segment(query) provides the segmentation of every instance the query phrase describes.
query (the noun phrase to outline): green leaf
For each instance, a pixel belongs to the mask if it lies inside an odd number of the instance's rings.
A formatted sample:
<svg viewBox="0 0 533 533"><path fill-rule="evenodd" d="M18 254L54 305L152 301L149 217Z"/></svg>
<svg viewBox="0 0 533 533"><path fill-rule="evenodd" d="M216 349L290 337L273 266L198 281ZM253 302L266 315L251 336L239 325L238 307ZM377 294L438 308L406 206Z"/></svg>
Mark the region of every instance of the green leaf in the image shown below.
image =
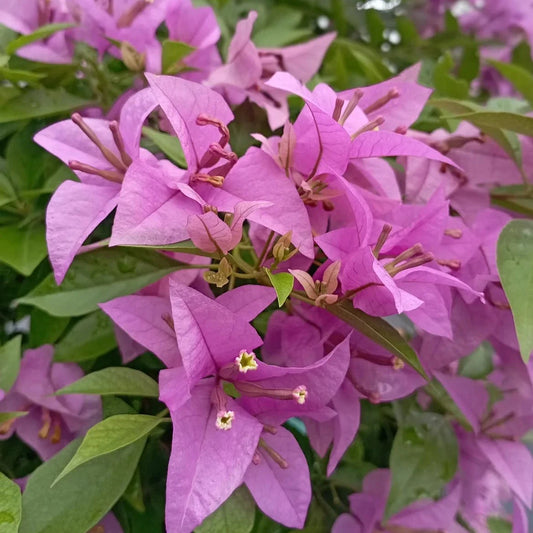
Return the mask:
<svg viewBox="0 0 533 533"><path fill-rule="evenodd" d="M159 388L157 383L151 377L140 371L125 367L108 367L91 373L90 373L73 383L66 386L56 392L57 395L70 394L124 395L128 396L151 397L157 398L159 395Z"/></svg>
<svg viewBox="0 0 533 533"><path fill-rule="evenodd" d="M25 82L31 84L36 84L42 79L46 77L46 75L38 73L28 71L24 70L12 69L1 65L0 70L0 79L9 81L13 83L21 82Z"/></svg>
<svg viewBox="0 0 533 533"><path fill-rule="evenodd" d="M0 50L5 50L5 48L17 35L17 33L9 28L1 24L0 25Z"/></svg>
<svg viewBox="0 0 533 533"><path fill-rule="evenodd" d="M187 168L187 163L179 139L176 137L145 126L142 129L143 134L148 138L168 157L175 163L182 168Z"/></svg>
<svg viewBox="0 0 533 533"><path fill-rule="evenodd" d="M11 99L7 105L0 108L0 123L24 120L31 118L44 117L67 113L80 108L89 106L92 102L73 95L60 88L56 89L39 88L26 90L19 96Z"/></svg>
<svg viewBox="0 0 533 533"><path fill-rule="evenodd" d="M465 101L449 98L433 98L428 102L432 105L443 111L453 114L462 114L469 113L477 111L482 111L483 107L479 106L479 105L469 101Z"/></svg>
<svg viewBox="0 0 533 533"><path fill-rule="evenodd" d="M483 379L491 373L493 369L493 355L494 351L490 343L485 341L473 352L469 355L459 360L459 375L473 379Z"/></svg>
<svg viewBox="0 0 533 533"><path fill-rule="evenodd" d="M331 515L327 513L324 505L319 503L317 499L313 496L309 507L305 524L304 529L291 529L288 533L323 533L327 531L331 531L333 525L333 521Z"/></svg>
<svg viewBox="0 0 533 533"><path fill-rule="evenodd" d="M181 70L180 63L184 58L193 52L195 48L183 42L168 40L162 42L162 70L164 74L175 74Z"/></svg>
<svg viewBox="0 0 533 533"><path fill-rule="evenodd" d="M33 141L34 136L36 132L36 128L34 124L30 124L15 133L9 141L6 150L6 161L7 165L6 172L17 190L30 190L39 186L40 179L44 169L46 159L49 155L44 150Z"/></svg>
<svg viewBox="0 0 533 533"><path fill-rule="evenodd" d="M54 317L37 308L33 308L30 315L29 348L36 348L45 344L54 344L64 331L70 322L70 318L66 317Z"/></svg>
<svg viewBox="0 0 533 533"><path fill-rule="evenodd" d="M526 215L533 218L533 189L528 185L520 184L522 185L515 185L499 187L496 187L491 190L491 199L492 203L518 213Z"/></svg>
<svg viewBox="0 0 533 533"><path fill-rule="evenodd" d="M527 40L523 40L513 49L512 54L512 63L516 65L520 66L528 70L533 70L533 61L531 55L531 49L529 44Z"/></svg>
<svg viewBox="0 0 533 533"><path fill-rule="evenodd" d="M369 81L378 83L390 77L391 73L388 67L383 62L381 56L368 46L352 41L348 41L349 45L349 50L352 56L360 65Z"/></svg>
<svg viewBox="0 0 533 533"><path fill-rule="evenodd" d="M233 493L228 500L213 513L204 520L201 525L195 529L195 533L250 533L254 525L255 515L255 504L253 499L249 492L244 486L240 486Z"/></svg>
<svg viewBox="0 0 533 533"><path fill-rule="evenodd" d="M511 131L504 130L494 127L485 126L483 130L485 134L492 138L507 154L515 163L520 171L522 168L522 148L520 140L517 134Z"/></svg>
<svg viewBox="0 0 533 533"><path fill-rule="evenodd" d="M22 500L20 487L1 472L0 473L0 533L17 533L21 518L21 500Z"/></svg>
<svg viewBox="0 0 533 533"><path fill-rule="evenodd" d="M155 250L164 251L170 251L183 253L192 255L196 255L208 257L213 257L214 254L209 252L205 252L194 246L193 242L189 240L163 245L128 245L120 248L137 249Z"/></svg>
<svg viewBox="0 0 533 533"><path fill-rule="evenodd" d="M446 411L451 414L456 421L464 428L469 431L472 431L472 427L468 420L441 383L434 378L424 389L426 393Z"/></svg>
<svg viewBox="0 0 533 533"><path fill-rule="evenodd" d="M264 268L272 285L276 292L279 307L282 307L287 299L291 293L294 285L294 277L289 273L281 272L283 273L272 274L268 268Z"/></svg>
<svg viewBox="0 0 533 533"><path fill-rule="evenodd" d="M521 134L533 137L533 117L530 117L514 113L494 111L487 111L485 110L472 113L467 113L458 115L451 117L445 117L461 120L465 120L470 122L482 130L487 127L501 128Z"/></svg>
<svg viewBox="0 0 533 533"><path fill-rule="evenodd" d="M35 306L54 316L78 316L86 314L97 309L99 304L118 297L133 293L172 272L187 267L162 254L153 251L133 248L105 248L78 256L74 262L61 286L56 285L52 273L27 295L19 299L18 302Z"/></svg>
<svg viewBox="0 0 533 533"><path fill-rule="evenodd" d="M491 516L487 518L487 522L488 528L490 533L512 533L513 527L512 523L500 517L495 516Z"/></svg>
<svg viewBox="0 0 533 533"><path fill-rule="evenodd" d="M4 173L0 172L0 206L8 204L16 200L16 195L17 197L16 191L13 187L11 182Z"/></svg>
<svg viewBox="0 0 533 533"><path fill-rule="evenodd" d="M513 220L505 226L499 237L497 248L497 264L503 288L511 307L522 358L527 363L533 350L533 329L532 325L533 309L533 220Z"/></svg>
<svg viewBox="0 0 533 533"><path fill-rule="evenodd" d="M18 533L85 533L98 523L101 519L113 506L124 492L133 475L146 441L140 440L131 445L100 457L81 466L72 474L51 487L53 482L75 454L80 442L77 439L34 471L29 480L22 499L22 521Z"/></svg>
<svg viewBox="0 0 533 533"><path fill-rule="evenodd" d="M339 35L344 36L348 33L348 20L346 14L345 6L343 0L330 0L330 9L331 17L334 23L336 29Z"/></svg>
<svg viewBox="0 0 533 533"><path fill-rule="evenodd" d="M391 77L391 72L383 62L381 56L374 49L367 45L350 40L341 38L337 38L332 44L329 49L324 64L324 74L336 84L340 88L347 88L356 84L359 79L359 84L368 83L377 83Z"/></svg>
<svg viewBox="0 0 533 533"><path fill-rule="evenodd" d="M482 126L473 122L472 123L481 129L498 144L513 160L520 170L522 164L521 145L517 136L512 131L504 131L501 124L485 124ZM484 108L472 102L443 98L439 98L430 100L430 104L446 112L458 115L450 118L466 117L481 113L487 112Z"/></svg>
<svg viewBox="0 0 533 533"><path fill-rule="evenodd" d="M444 17L445 29L446 32L453 35L456 34L460 34L461 30L458 19L456 18L450 10L447 10Z"/></svg>
<svg viewBox="0 0 533 533"><path fill-rule="evenodd" d="M122 414L138 414L127 402L120 398L112 395L109 396L102 396L102 415L104 419L115 415Z"/></svg>
<svg viewBox="0 0 533 533"><path fill-rule="evenodd" d="M514 98L510 97L491 97L486 103L486 109L496 111L503 111L521 114L525 114L529 111L530 107L523 99Z"/></svg>
<svg viewBox="0 0 533 533"><path fill-rule="evenodd" d="M28 412L26 411L13 411L11 412L0 412L0 425L1 425L14 419L22 417L28 414Z"/></svg>
<svg viewBox="0 0 533 533"><path fill-rule="evenodd" d="M146 507L144 501L143 489L141 477L139 468L137 468L133 477L125 491L123 497L134 509L140 513L146 513Z"/></svg>
<svg viewBox="0 0 533 533"><path fill-rule="evenodd" d="M421 375L426 379L429 379L421 364L416 353L406 340L394 328L381 318L368 315L359 309L355 309L350 301L343 301L343 302L326 306L327 310L393 354L397 356L416 370Z"/></svg>
<svg viewBox="0 0 533 533"><path fill-rule="evenodd" d="M158 417L140 414L131 415L125 414L107 418L89 429L82 442L75 454L53 483L52 487L74 470L82 465L99 457L116 451L147 437L150 432L161 423L169 420Z"/></svg>
<svg viewBox="0 0 533 533"><path fill-rule="evenodd" d="M56 23L41 26L37 30L30 34L22 35L8 44L5 49L6 54L11 55L20 48L38 40L44 39L59 31L74 27L74 24L68 23Z"/></svg>
<svg viewBox="0 0 533 533"><path fill-rule="evenodd" d="M366 27L370 38L370 44L375 47L379 47L384 42L385 38L384 38L386 27L378 11L374 9L367 9L365 12L366 23Z"/></svg>
<svg viewBox="0 0 533 533"><path fill-rule="evenodd" d="M20 228L15 225L0 227L0 261L7 264L25 276L29 276L39 264L47 256L47 250L44 225L39 224Z"/></svg>
<svg viewBox="0 0 533 533"><path fill-rule="evenodd" d="M529 71L522 67L517 65L489 59L488 61L492 66L498 70L498 72L512 83L515 89L522 94L531 105L533 105L533 75Z"/></svg>
<svg viewBox="0 0 533 533"><path fill-rule="evenodd" d="M278 6L272 5L264 15L258 18L257 30L253 34L253 41L256 46L261 48L282 47L303 39L307 39L311 37L311 33L309 27L305 28L299 27L303 17L303 14L301 10L289 8L285 6Z"/></svg>
<svg viewBox="0 0 533 533"><path fill-rule="evenodd" d="M21 355L21 344L22 336L18 335L0 347L0 389L6 392L9 391L15 382L19 372Z"/></svg>
<svg viewBox="0 0 533 533"><path fill-rule="evenodd" d="M56 171L49 176L38 191L40 194L53 193L58 188L60 184L69 179L74 181L78 180L77 176L74 173L70 168L65 165L60 165Z"/></svg>
<svg viewBox="0 0 533 533"><path fill-rule="evenodd" d="M78 362L93 359L108 352L116 347L116 342L113 324L109 318L102 311L95 311L78 321L61 340L56 346L54 360L60 362Z"/></svg>
<svg viewBox="0 0 533 533"><path fill-rule="evenodd" d="M396 26L401 38L401 45L416 45L420 41L420 37L416 26L412 20L405 15L395 16Z"/></svg>
<svg viewBox="0 0 533 533"><path fill-rule="evenodd" d="M446 52L439 60L434 71L434 79L433 79L435 88L439 94L453 98L463 99L468 97L469 89L469 83L463 79L458 79L452 76L450 72L454 66L454 62L450 53Z"/></svg>
<svg viewBox="0 0 533 533"><path fill-rule="evenodd" d="M460 64L458 70L458 78L466 80L469 84L479 75L480 67L480 59L478 46L475 43L465 46Z"/></svg>
<svg viewBox="0 0 533 533"><path fill-rule="evenodd" d="M405 425L400 427L394 439L390 457L390 465L392 476L391 489L389 494L385 515L389 517L415 501L424 498L440 498L442 488L453 478L456 471L458 458L458 448L456 436L452 428L443 416L426 412L411 415L407 420Z"/></svg>

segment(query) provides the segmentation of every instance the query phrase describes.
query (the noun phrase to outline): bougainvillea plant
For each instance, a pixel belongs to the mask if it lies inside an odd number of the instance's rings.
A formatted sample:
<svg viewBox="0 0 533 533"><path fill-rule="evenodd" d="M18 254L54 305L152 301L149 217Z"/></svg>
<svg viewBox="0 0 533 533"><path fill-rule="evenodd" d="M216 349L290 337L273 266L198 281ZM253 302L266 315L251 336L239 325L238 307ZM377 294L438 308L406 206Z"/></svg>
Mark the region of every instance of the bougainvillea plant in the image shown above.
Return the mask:
<svg viewBox="0 0 533 533"><path fill-rule="evenodd" d="M291 531L349 533L527 533L533 496L533 229L533 7L530 2L447 0L292 1L90 0L3 0L0 5L0 529L1 533L254 533Z"/></svg>

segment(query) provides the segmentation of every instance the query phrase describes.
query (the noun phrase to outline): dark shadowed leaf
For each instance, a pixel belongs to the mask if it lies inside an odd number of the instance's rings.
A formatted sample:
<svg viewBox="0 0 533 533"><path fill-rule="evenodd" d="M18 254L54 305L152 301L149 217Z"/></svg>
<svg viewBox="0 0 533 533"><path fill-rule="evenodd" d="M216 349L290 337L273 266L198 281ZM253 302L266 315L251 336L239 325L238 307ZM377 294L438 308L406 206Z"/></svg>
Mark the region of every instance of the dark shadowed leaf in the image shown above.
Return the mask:
<svg viewBox="0 0 533 533"><path fill-rule="evenodd" d="M64 331L70 322L70 318L66 317L54 317L37 308L31 310L30 319L29 348L36 348L45 344L54 344Z"/></svg>
<svg viewBox="0 0 533 533"><path fill-rule="evenodd" d="M248 490L243 485L236 489L227 501L213 513L204 520L201 525L195 528L195 533L225 533L230 531L233 533L249 533L252 529L254 525L255 513L255 504L253 499Z"/></svg>

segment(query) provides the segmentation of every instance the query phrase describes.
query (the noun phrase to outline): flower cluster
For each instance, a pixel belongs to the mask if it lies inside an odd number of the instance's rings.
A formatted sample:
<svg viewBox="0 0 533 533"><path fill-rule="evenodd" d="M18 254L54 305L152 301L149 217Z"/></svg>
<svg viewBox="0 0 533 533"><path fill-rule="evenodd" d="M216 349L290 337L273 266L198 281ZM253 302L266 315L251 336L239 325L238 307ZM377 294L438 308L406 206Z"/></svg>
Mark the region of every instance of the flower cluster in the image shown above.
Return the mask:
<svg viewBox="0 0 533 533"><path fill-rule="evenodd" d="M160 359L159 392L172 420L172 439L166 486L166 526L168 533L191 532L244 484L263 513L291 529L304 527L313 492L309 462L296 435L305 436L317 457L327 457L326 476L333 475L359 431L362 405L387 403L409 397L415 414L424 421L437 402L454 419L449 432L458 449L458 469L444 475L438 494L430 491L394 510L386 503L398 489L393 468L372 469L333 526L334 533L361 531L488 531L490 519L511 519L516 533L528 531L526 512L533 500L533 459L522 439L533 427L533 363L524 364L496 259L497 237L513 215L491 204L491 190L531 180L531 138L515 136L523 154L523 172L503 147L474 125L461 121L454 130L420 131L414 126L432 93L419 82L419 63L382 83L340 91L323 82L308 88L336 34L328 33L306 43L279 48L258 48L251 38L256 12L239 21L224 62L216 46L221 32L211 7L196 8L187 0L29 0L0 6L0 22L25 35L51 22L73 25L18 50L24 58L54 62L70 61L77 41L119 58L140 77L108 115L80 111L39 131L33 140L68 166L78 178L61 182L46 209L46 240L56 283L67 281L78 256L108 249L145 249L176 264L175 271L131 294L102 298L98 306L114 323L124 365L148 349ZM84 375L79 366L53 361L52 346L26 351L15 384L0 398L0 412L25 414L0 424L2 439L14 433L46 460L102 418L98 396L53 394ZM247 100L265 110L272 133L254 133L244 154L232 150L232 134L240 128L232 107ZM183 152L181 163L145 146L147 124ZM162 31L194 51L169 63L158 33ZM464 358L482 348L489 351L490 367L482 373L465 370ZM95 229L109 236L96 242ZM420 431L431 432L431 422L423 423ZM269 322L261 329L257 317L266 317ZM413 429L412 446L420 438Z"/></svg>

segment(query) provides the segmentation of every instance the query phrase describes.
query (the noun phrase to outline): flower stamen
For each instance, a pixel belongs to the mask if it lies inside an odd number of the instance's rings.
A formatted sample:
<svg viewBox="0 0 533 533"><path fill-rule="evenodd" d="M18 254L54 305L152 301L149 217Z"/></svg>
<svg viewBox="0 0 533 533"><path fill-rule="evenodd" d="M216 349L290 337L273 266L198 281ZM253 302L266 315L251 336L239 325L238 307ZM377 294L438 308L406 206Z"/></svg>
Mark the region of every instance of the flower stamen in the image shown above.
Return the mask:
<svg viewBox="0 0 533 533"><path fill-rule="evenodd" d="M231 429L232 425L235 415L234 411L228 410L218 411L216 421L216 427L221 430L227 430Z"/></svg>
<svg viewBox="0 0 533 533"><path fill-rule="evenodd" d="M241 393L246 396L253 397L262 397L283 400L293 400L300 405L304 404L308 396L308 392L305 385L298 386L293 389L269 389L265 388L260 385L251 382L235 381L234 384L235 388Z"/></svg>
<svg viewBox="0 0 533 533"><path fill-rule="evenodd" d="M365 125L351 135L351 140L353 140L358 136L363 133L375 130L377 128L384 123L385 120L383 116L379 116L375 119L371 121L370 121Z"/></svg>
<svg viewBox="0 0 533 533"><path fill-rule="evenodd" d="M346 107L339 120L338 121L341 126L343 126L354 110L357 106L364 93L361 89L355 89L349 101L348 102Z"/></svg>
<svg viewBox="0 0 533 533"><path fill-rule="evenodd" d="M289 463L276 451L269 445L268 445L264 439L260 438L258 446L268 454L282 469L286 469L289 467Z"/></svg>
<svg viewBox="0 0 533 533"><path fill-rule="evenodd" d="M43 407L42 411L42 415L43 425L40 430L39 429L38 436L42 439L47 439L48 437L52 422L52 418L48 409Z"/></svg>
<svg viewBox="0 0 533 533"><path fill-rule="evenodd" d="M251 370L257 370L258 366L256 356L254 352L248 352L245 350L241 350L238 355L235 359L235 363L240 373L246 373Z"/></svg>
<svg viewBox="0 0 533 533"><path fill-rule="evenodd" d="M125 172L128 169L124 162L119 159L114 153L105 146L102 143L96 134L84 120L79 113L74 113L71 117L72 120L81 130L97 147L108 162L118 170Z"/></svg>
<svg viewBox="0 0 533 533"><path fill-rule="evenodd" d="M369 114L381 108L392 100L400 96L400 92L397 88L393 88L387 92L384 96L378 99L374 102L364 109L364 113L368 115Z"/></svg>
<svg viewBox="0 0 533 533"><path fill-rule="evenodd" d="M121 15L117 22L117 28L126 28L131 26L136 18L141 14L148 5L153 3L154 0L137 0L132 6Z"/></svg>

